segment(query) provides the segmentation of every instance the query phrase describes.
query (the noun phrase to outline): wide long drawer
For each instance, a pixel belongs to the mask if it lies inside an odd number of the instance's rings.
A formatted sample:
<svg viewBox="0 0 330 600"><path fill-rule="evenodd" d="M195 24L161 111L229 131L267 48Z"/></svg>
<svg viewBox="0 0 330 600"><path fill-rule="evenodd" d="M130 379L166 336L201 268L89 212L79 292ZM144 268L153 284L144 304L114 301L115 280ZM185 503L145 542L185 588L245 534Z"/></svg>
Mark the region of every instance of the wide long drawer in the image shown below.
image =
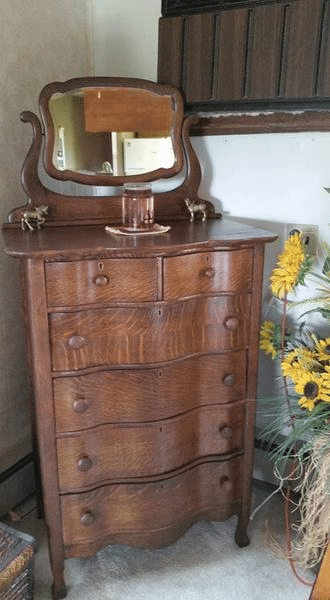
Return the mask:
<svg viewBox="0 0 330 600"><path fill-rule="evenodd" d="M239 250L206 252L180 256L168 257L164 259L164 300L172 299L200 294L228 292L242 292L251 290L253 270L253 249L241 249Z"/></svg>
<svg viewBox="0 0 330 600"><path fill-rule="evenodd" d="M57 438L59 480L61 492L68 492L101 483L136 478L149 477L167 473L207 456L225 454L244 449L244 433L243 422L245 414L245 407L243 401L232 405L206 406L166 420L136 425L107 425L70 436Z"/></svg>
<svg viewBox="0 0 330 600"><path fill-rule="evenodd" d="M64 542L66 549L66 555L70 557L70 546L74 555L74 547L79 547L79 553L88 555L107 543L126 543L144 546L162 546L174 541L178 537L195 521L205 518L215 520L226 519L237 511L241 498L241 489L243 477L242 461L240 457L222 462L208 462L196 466L171 478L143 484L123 484L106 486L86 493L63 495L61 499L61 507Z"/></svg>
<svg viewBox="0 0 330 600"><path fill-rule="evenodd" d="M154 421L171 417L206 404L226 404L244 398L246 393L246 375L247 361L245 349L224 354L191 357L163 367L128 369L118 369L68 377L61 377L53 379L56 429L59 432L82 430L106 423Z"/></svg>
<svg viewBox="0 0 330 600"><path fill-rule="evenodd" d="M45 268L48 305L52 307L61 306L70 306L94 304L99 304L116 301L126 302L137 301L157 300L158 289L157 260L153 258L143 259L120 259L86 260L71 262L62 262L46 263Z"/></svg>
<svg viewBox="0 0 330 600"><path fill-rule="evenodd" d="M52 367L54 371L71 371L93 366L108 365L152 364L201 353L212 353L243 348L249 344L250 316L250 295L243 295L195 298L165 304L159 303L143 306L100 309L61 313L51 313L50 318L50 327L52 358Z"/></svg>

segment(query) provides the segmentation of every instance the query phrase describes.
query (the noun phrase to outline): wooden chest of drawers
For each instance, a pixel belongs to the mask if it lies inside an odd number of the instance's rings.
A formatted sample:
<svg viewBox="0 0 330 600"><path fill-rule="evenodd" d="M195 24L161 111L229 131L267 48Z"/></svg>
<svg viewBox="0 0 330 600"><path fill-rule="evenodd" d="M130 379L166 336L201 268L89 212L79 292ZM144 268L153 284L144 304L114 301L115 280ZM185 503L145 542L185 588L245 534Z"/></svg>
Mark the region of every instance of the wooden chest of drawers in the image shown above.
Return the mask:
<svg viewBox="0 0 330 600"><path fill-rule="evenodd" d="M106 234L102 226L72 227L68 236L60 229L39 231L30 235L14 229L4 231L7 252L21 259L22 284L29 355L33 380L35 419L56 597L64 596L63 564L65 557L90 555L107 543L118 542L153 547L171 543L198 519L222 520L238 514L236 541L240 546L248 543L246 531L249 517L254 427L254 409L257 369L257 353L264 244L273 236L229 220L201 223L175 223L169 233L148 238L120 238Z"/></svg>

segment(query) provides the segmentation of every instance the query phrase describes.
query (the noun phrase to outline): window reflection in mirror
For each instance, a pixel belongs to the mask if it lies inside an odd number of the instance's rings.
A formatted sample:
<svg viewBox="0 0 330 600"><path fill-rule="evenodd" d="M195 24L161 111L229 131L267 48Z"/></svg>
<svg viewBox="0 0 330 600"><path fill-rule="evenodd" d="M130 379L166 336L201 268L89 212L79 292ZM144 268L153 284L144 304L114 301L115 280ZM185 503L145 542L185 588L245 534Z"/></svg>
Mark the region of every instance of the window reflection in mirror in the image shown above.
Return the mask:
<svg viewBox="0 0 330 600"><path fill-rule="evenodd" d="M54 167L59 170L70 170L80 173L119 176L132 176L153 171L160 168L170 169L175 163L175 158L171 135L173 115L171 98L167 96L160 97L143 90L128 90L121 88L106 89L98 88L86 88L63 93L55 93L50 97L49 108L54 127L54 144L52 160Z"/></svg>

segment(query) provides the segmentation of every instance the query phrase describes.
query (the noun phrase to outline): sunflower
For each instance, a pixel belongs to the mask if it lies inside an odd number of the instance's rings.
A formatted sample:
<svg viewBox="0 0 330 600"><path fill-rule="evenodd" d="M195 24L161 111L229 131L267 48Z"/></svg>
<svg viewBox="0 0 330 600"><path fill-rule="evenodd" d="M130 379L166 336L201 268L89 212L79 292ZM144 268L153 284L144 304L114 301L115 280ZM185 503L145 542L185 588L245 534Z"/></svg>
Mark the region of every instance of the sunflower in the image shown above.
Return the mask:
<svg viewBox="0 0 330 600"><path fill-rule="evenodd" d="M273 360L277 357L280 351L281 333L279 325L274 323L273 321L266 321L261 325L260 336L260 349L264 351L266 354L270 354Z"/></svg>
<svg viewBox="0 0 330 600"><path fill-rule="evenodd" d="M295 390L300 397L298 401L299 405L310 411L315 407L316 403L321 401L330 402L330 377L325 379L321 374L312 372L300 372L299 378L295 385Z"/></svg>
<svg viewBox="0 0 330 600"><path fill-rule="evenodd" d="M306 257L302 245L301 234L295 233L289 237L286 241L283 252L278 257L277 265L274 269L270 278L271 282L271 287L273 295L279 298L283 298L288 293L294 290L298 283L302 283L305 275L310 266L310 261Z"/></svg>
<svg viewBox="0 0 330 600"><path fill-rule="evenodd" d="M318 366L318 362L315 359L312 351L305 347L301 346L287 353L281 362L281 367L283 375L291 378L294 383L299 379L301 373L307 372L308 373L312 372L315 367Z"/></svg>
<svg viewBox="0 0 330 600"><path fill-rule="evenodd" d="M328 338L317 340L315 337L315 357L316 355L318 361L323 362L330 362L330 338Z"/></svg>
<svg viewBox="0 0 330 600"><path fill-rule="evenodd" d="M324 369L323 373L321 374L322 382L324 389L327 389L328 391L329 397L330 395L330 366L325 366Z"/></svg>

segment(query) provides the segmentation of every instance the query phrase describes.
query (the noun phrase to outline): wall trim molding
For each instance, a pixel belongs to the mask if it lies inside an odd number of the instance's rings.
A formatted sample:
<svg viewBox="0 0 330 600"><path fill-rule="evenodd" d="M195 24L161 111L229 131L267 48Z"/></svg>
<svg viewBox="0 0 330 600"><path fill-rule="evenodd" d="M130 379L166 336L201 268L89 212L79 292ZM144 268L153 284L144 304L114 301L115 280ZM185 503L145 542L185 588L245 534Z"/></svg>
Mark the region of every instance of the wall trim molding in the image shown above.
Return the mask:
<svg viewBox="0 0 330 600"><path fill-rule="evenodd" d="M20 470L24 468L35 460L34 454L32 451L23 457L18 461L2 472L0 474L0 485L6 481L13 476L17 474Z"/></svg>
<svg viewBox="0 0 330 600"><path fill-rule="evenodd" d="M326 110L284 111L273 111L249 113L239 112L235 113L231 112L211 113L195 113L197 121L193 124L190 132L192 136L221 135L265 133L315 132L330 132L330 109Z"/></svg>

